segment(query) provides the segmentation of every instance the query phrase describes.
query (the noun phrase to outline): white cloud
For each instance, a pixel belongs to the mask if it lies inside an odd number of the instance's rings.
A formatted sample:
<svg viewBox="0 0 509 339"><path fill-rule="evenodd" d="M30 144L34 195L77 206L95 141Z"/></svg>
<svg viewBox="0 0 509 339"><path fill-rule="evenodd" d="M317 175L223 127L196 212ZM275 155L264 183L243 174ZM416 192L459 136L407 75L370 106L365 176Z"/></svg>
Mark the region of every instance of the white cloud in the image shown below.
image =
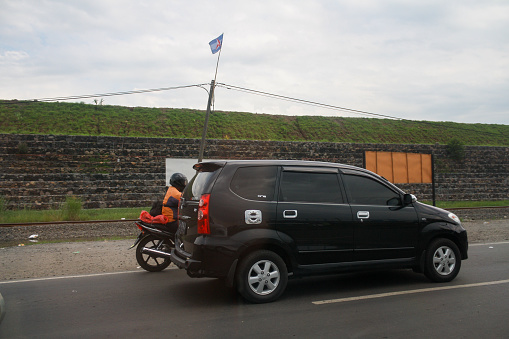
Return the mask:
<svg viewBox="0 0 509 339"><path fill-rule="evenodd" d="M0 62L3 63L15 63L19 61L30 57L29 56L25 51L5 51L4 53L0 54Z"/></svg>
<svg viewBox="0 0 509 339"><path fill-rule="evenodd" d="M218 73L218 82L343 107L412 119L509 124L509 97L505 94L509 89L509 3L494 0L442 1L353 0L347 1L219 1L108 0L66 1L0 0L0 92L5 99L29 99L208 83L214 77L217 55L211 55L208 42L224 32L224 41ZM345 113L217 88L215 109L278 114L341 115ZM105 103L118 105L205 108L208 94L199 87L158 93L105 98Z"/></svg>

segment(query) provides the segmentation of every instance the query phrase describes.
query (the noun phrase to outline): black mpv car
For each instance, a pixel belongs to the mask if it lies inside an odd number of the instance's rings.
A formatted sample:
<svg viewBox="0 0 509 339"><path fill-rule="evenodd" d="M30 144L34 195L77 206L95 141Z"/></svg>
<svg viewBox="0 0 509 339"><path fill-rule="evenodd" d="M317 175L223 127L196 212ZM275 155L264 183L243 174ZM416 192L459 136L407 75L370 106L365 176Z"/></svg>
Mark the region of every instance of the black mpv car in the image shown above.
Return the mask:
<svg viewBox="0 0 509 339"><path fill-rule="evenodd" d="M186 269L189 277L215 277L224 279L228 286L234 286L245 299L257 303L274 301L284 292L289 276L295 277L357 270L407 268L423 273L432 281L441 282L451 281L459 272L462 260L467 259L468 242L466 232L457 216L444 210L417 202L415 197L402 191L382 177L364 169L335 163L284 160L205 161L195 165L196 174L184 190L179 209L179 226L171 259L179 268Z"/></svg>

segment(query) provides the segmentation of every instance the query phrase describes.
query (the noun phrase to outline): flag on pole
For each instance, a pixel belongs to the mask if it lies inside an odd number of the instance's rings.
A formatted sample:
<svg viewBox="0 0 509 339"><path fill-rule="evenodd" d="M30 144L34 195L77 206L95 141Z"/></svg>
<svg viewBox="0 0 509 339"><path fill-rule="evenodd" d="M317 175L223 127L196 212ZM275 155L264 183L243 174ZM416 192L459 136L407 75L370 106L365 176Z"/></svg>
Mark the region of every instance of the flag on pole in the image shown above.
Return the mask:
<svg viewBox="0 0 509 339"><path fill-rule="evenodd" d="M221 48L222 47L223 35L222 33L219 37L209 42L209 43L212 53L213 54L217 53Z"/></svg>

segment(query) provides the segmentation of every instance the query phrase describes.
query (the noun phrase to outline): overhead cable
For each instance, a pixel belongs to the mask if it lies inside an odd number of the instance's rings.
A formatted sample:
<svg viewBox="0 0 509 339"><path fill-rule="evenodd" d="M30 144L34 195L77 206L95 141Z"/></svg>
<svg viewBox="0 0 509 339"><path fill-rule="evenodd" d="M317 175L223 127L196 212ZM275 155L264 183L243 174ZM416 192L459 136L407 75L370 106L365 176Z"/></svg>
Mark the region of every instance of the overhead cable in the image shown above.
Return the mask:
<svg viewBox="0 0 509 339"><path fill-rule="evenodd" d="M47 102L60 101L81 99L90 98L102 97L115 96L135 94L153 92L172 90L179 89L194 87L200 87L208 84L194 84L196 85L191 85L168 87L152 89L135 90L129 91L117 92L98 94L83 95L60 97L48 98L34 99L29 101L36 101Z"/></svg>
<svg viewBox="0 0 509 339"><path fill-rule="evenodd" d="M315 102L307 100L299 99L281 95L249 89L222 83L218 83L217 86L223 87L227 89L235 90L239 91L258 95L262 96L271 97L283 100L301 103L316 106L330 109L343 111L352 113L357 114L380 117L398 120L405 120L402 118L386 115L364 111L346 108L332 105Z"/></svg>

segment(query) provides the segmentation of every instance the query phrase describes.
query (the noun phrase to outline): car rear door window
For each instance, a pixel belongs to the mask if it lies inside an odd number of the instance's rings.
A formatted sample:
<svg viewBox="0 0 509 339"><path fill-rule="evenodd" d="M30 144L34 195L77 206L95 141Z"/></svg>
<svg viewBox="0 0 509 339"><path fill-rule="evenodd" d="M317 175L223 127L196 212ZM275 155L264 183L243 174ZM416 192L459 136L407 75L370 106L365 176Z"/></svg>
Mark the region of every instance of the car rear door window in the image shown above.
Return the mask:
<svg viewBox="0 0 509 339"><path fill-rule="evenodd" d="M343 203L343 199L338 179L338 173L317 173L309 172L283 171L280 187L280 201L289 202L327 203Z"/></svg>
<svg viewBox="0 0 509 339"><path fill-rule="evenodd" d="M255 166L253 167L240 167L236 172L231 182L230 187L231 190L238 195L246 199L262 201L270 201L274 200L275 185L277 176L277 166Z"/></svg>
<svg viewBox="0 0 509 339"><path fill-rule="evenodd" d="M343 177L350 201L351 204L370 205L396 206L401 204L401 200L399 194L395 192L386 186L368 177L360 175L344 175Z"/></svg>

